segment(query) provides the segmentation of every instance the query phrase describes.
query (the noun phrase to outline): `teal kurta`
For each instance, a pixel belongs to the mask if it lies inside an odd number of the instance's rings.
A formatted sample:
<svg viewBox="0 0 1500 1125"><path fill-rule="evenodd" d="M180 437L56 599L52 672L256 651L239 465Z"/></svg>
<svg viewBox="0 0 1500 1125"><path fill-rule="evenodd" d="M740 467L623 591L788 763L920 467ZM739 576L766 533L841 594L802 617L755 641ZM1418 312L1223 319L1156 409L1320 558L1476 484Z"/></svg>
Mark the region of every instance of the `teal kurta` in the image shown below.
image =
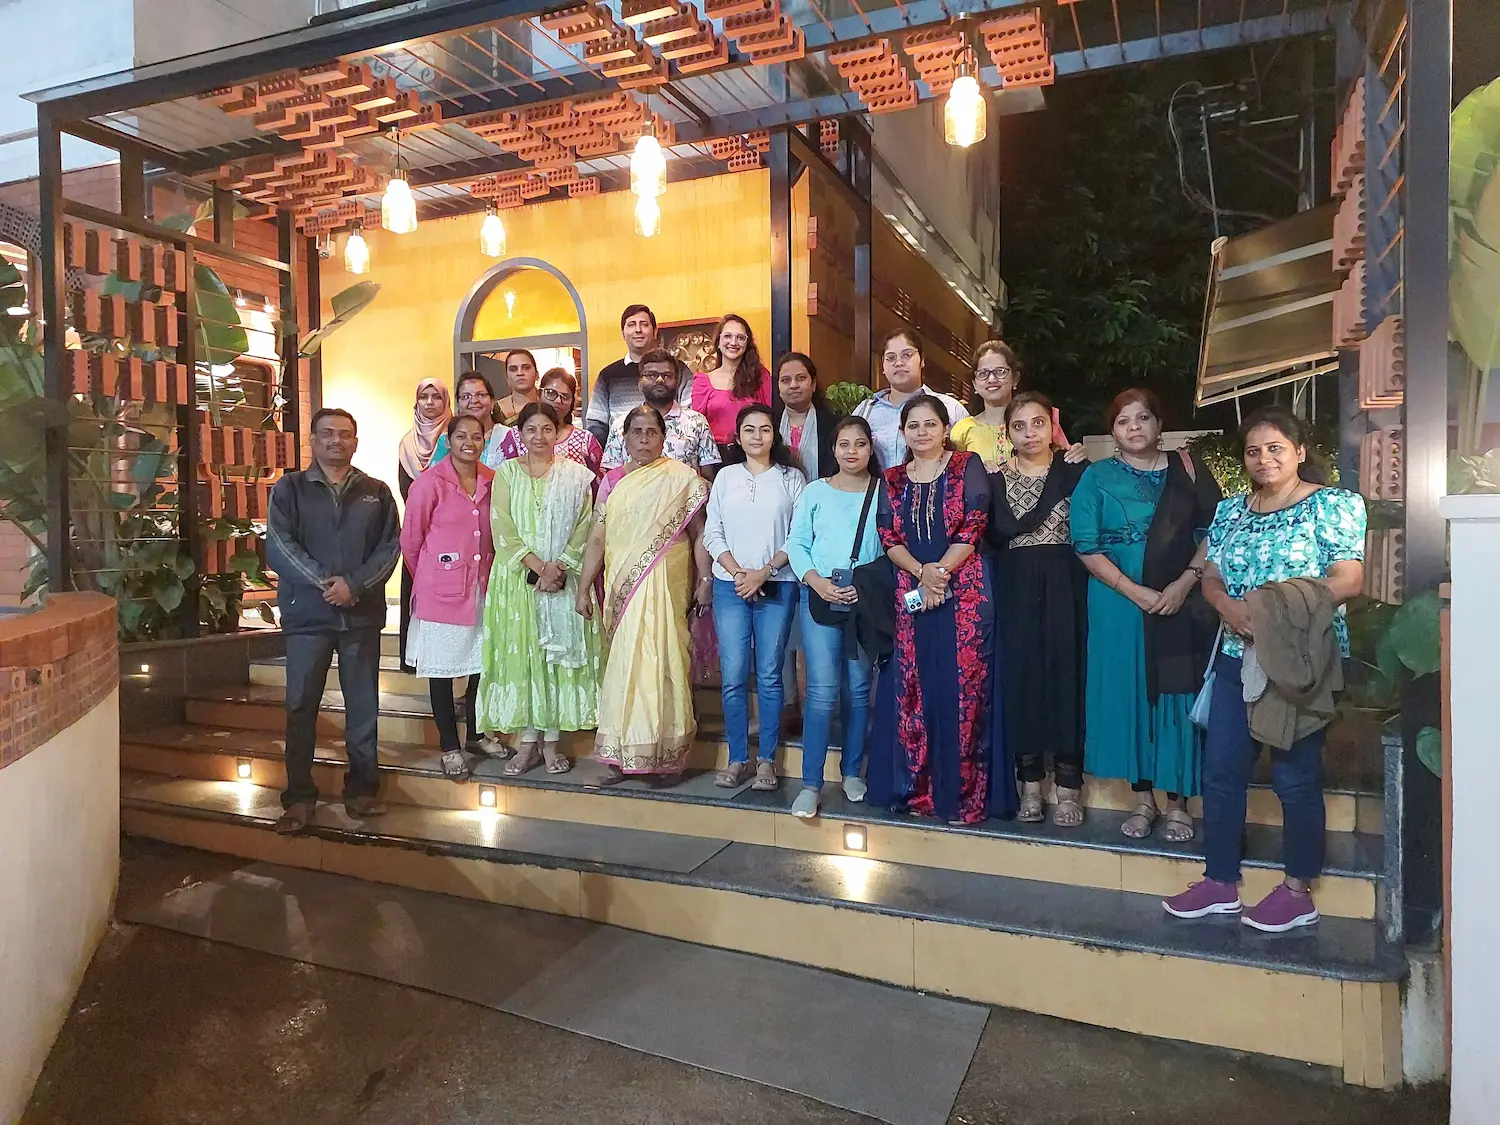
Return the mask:
<svg viewBox="0 0 1500 1125"><path fill-rule="evenodd" d="M1202 738L1189 716L1194 699L1193 694L1162 694L1153 708L1148 699L1144 612L1125 596L1091 576L1088 587L1088 637L1085 734L1085 771L1096 777L1155 782L1156 788L1192 796L1199 792ZM1084 473L1071 499L1070 522L1075 549L1081 554L1103 554L1134 582L1141 582L1148 531L1166 480L1166 471L1142 472L1114 458L1091 465Z"/></svg>

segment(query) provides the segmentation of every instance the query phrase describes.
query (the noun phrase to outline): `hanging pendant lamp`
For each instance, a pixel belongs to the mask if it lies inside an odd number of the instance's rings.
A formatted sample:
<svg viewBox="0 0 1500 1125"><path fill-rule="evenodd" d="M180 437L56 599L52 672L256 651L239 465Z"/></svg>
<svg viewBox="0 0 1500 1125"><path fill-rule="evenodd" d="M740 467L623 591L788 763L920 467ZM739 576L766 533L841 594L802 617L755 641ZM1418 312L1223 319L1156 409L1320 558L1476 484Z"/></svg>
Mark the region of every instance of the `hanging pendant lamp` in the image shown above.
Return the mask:
<svg viewBox="0 0 1500 1125"><path fill-rule="evenodd" d="M480 246L482 254L494 258L500 258L505 256L507 249L507 236L503 222L495 205L491 204L488 208L480 229Z"/></svg>
<svg viewBox="0 0 1500 1125"><path fill-rule="evenodd" d="M344 262L346 270L349 274L360 275L370 271L370 256L368 247L362 235L362 221L355 221L344 248Z"/></svg>
<svg viewBox="0 0 1500 1125"><path fill-rule="evenodd" d="M959 68L959 72L950 89L944 108L944 134L946 143L952 146L966 148L984 139L987 134L987 107L983 92L974 74L978 65L971 65L972 51L966 47Z"/></svg>
<svg viewBox="0 0 1500 1125"><path fill-rule="evenodd" d="M654 133L654 123L650 114L648 93L643 111L645 115L641 134L636 141L631 158L631 191L639 197L657 197L665 193L666 181L665 155Z"/></svg>
<svg viewBox="0 0 1500 1125"><path fill-rule="evenodd" d="M381 206L381 224L384 229L396 234L413 233L417 227L416 203L400 155L400 131L396 129L396 161L392 176L386 187Z"/></svg>
<svg viewBox="0 0 1500 1125"><path fill-rule="evenodd" d="M661 231L661 210L655 195L644 195L639 197L634 210L636 234L648 238L653 237Z"/></svg>

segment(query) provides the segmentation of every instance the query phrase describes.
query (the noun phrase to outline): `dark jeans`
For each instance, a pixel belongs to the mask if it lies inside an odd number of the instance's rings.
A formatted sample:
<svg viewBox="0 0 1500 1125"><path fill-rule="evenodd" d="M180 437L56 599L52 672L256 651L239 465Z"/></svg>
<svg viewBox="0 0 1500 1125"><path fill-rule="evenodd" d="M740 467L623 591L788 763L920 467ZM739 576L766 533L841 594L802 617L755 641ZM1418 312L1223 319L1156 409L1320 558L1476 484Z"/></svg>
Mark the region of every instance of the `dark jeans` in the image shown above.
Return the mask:
<svg viewBox="0 0 1500 1125"><path fill-rule="evenodd" d="M1065 751L1059 750L1054 753L1054 783L1060 788L1079 789L1083 784L1083 751L1079 749ZM1045 754L1040 748L1028 750L1016 750L1016 758L1018 779L1024 783L1042 782L1045 777Z"/></svg>
<svg viewBox="0 0 1500 1125"><path fill-rule="evenodd" d="M433 716L439 731L441 748L444 752L461 749L463 744L459 741L452 679L447 677L429 678L429 691ZM474 673L468 679L463 699L465 726L468 742L476 742L481 734L476 729L476 702L480 676Z"/></svg>
<svg viewBox="0 0 1500 1125"><path fill-rule="evenodd" d="M317 800L318 792L312 775L318 715L333 653L338 653L341 691L345 706L345 739L350 766L345 776L343 798L374 797L378 789L377 736L379 705L380 630L379 626L338 632L328 631L288 634L285 639L287 666L285 756L288 784L281 796L283 807Z"/></svg>
<svg viewBox="0 0 1500 1125"><path fill-rule="evenodd" d="M1241 659L1220 654L1216 660L1211 710L1205 745L1202 772L1203 824L1207 877L1220 883L1239 882L1248 788L1261 747L1250 735L1246 705L1242 699ZM1287 876L1308 881L1320 875L1324 853L1325 807L1322 786L1322 753L1326 731L1320 730L1301 739L1288 750L1271 749L1273 786L1283 809L1283 862Z"/></svg>

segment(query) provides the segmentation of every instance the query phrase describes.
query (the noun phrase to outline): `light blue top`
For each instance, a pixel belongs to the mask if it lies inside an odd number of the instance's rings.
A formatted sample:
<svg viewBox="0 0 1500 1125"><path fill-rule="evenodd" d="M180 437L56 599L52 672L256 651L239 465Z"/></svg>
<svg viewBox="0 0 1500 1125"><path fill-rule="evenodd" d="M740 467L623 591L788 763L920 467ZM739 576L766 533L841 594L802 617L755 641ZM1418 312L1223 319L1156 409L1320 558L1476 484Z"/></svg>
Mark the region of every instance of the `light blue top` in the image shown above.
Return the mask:
<svg viewBox="0 0 1500 1125"><path fill-rule="evenodd" d="M1208 536L1207 559L1217 567L1229 596L1242 599L1248 591L1267 584L1298 578L1323 578L1335 562L1364 560L1367 518L1364 501L1358 494L1338 488L1320 488L1295 505L1262 515L1248 510L1249 496L1228 497L1219 503ZM1342 605L1336 610L1335 628L1343 654L1349 655L1349 636ZM1227 656L1243 656L1243 639L1226 631L1222 650Z"/></svg>
<svg viewBox="0 0 1500 1125"><path fill-rule="evenodd" d="M865 492L845 492L833 487L826 479L809 483L799 497L793 514L791 528L784 545L792 572L800 580L810 569L827 578L836 569L849 567L851 550L865 496ZM877 560L883 553L877 530L877 520L880 497L877 483L877 494L872 502L855 565L862 565Z"/></svg>

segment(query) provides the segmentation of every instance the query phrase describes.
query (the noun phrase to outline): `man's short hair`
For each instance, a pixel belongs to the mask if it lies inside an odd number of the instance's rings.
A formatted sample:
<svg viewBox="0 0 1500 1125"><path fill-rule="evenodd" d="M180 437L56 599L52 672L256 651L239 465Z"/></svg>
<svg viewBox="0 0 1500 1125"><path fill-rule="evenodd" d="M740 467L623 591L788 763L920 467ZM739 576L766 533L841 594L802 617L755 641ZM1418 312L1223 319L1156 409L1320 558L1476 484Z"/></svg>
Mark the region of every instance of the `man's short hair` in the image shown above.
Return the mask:
<svg viewBox="0 0 1500 1125"><path fill-rule="evenodd" d="M643 371L648 364L666 364L671 366L675 374L677 370L677 359L669 352L662 348L654 348L644 353L638 362L638 368Z"/></svg>
<svg viewBox="0 0 1500 1125"><path fill-rule="evenodd" d="M327 417L340 417L348 420L353 428L357 437L357 421L351 413L341 408L321 408L312 415L309 430L310 434L316 434L320 421Z"/></svg>
<svg viewBox="0 0 1500 1125"><path fill-rule="evenodd" d="M657 326L657 320L655 315L646 304L631 304L625 308L620 319L620 326L622 331L627 321L633 316L644 313L649 319L654 330Z"/></svg>

